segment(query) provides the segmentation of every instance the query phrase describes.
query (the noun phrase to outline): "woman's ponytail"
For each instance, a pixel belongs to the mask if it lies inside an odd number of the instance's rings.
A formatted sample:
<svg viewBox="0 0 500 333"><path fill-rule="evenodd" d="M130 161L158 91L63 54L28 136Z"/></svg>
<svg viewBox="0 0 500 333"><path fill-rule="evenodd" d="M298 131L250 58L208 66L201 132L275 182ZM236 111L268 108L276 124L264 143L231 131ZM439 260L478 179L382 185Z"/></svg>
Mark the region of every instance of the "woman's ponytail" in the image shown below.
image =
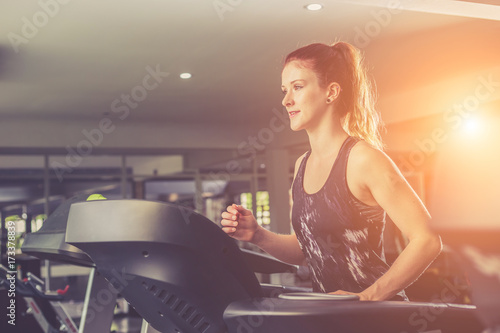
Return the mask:
<svg viewBox="0 0 500 333"><path fill-rule="evenodd" d="M342 54L345 64L346 75L348 79L345 83L349 86L346 90L346 94L342 97L340 102L343 103L346 109L342 124L345 131L350 135L363 139L371 145L381 149L383 148L383 143L380 135L380 131L383 127L382 121L379 112L375 109L376 97L375 87L367 75L363 62L363 58L359 49L345 42L338 42L331 46Z"/></svg>

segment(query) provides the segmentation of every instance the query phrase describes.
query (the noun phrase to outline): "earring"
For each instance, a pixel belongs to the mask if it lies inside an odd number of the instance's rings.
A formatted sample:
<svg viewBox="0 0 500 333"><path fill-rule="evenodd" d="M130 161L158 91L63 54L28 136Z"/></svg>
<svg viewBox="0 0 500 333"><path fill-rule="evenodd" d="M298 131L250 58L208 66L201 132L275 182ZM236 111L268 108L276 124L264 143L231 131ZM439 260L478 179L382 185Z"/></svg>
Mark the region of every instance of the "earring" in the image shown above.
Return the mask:
<svg viewBox="0 0 500 333"><path fill-rule="evenodd" d="M327 103L331 103L331 99L329 97L326 101Z"/></svg>

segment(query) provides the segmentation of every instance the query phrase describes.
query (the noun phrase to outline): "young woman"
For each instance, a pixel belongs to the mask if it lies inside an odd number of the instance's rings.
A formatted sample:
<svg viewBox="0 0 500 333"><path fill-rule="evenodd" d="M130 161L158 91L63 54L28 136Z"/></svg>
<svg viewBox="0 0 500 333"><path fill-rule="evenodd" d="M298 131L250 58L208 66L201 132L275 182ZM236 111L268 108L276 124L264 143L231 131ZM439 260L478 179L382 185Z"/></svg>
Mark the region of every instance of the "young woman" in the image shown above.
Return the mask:
<svg viewBox="0 0 500 333"><path fill-rule="evenodd" d="M338 42L330 46L316 43L298 49L287 56L282 73L283 104L289 113L291 130L307 132L311 149L296 160L292 194L292 225L295 233L288 235L275 234L259 226L250 210L233 204L222 214L222 229L235 239L251 242L282 261L300 265L306 262L312 272L313 291L337 294L356 294L362 300L407 299L403 290L416 280L440 252L442 247L440 237L429 228L430 217L426 209L389 157L384 153L379 131L380 123L379 114L375 111L373 92L363 67L361 54L357 48L345 42ZM382 237L386 213L409 240L408 244L390 268L385 262Z"/></svg>

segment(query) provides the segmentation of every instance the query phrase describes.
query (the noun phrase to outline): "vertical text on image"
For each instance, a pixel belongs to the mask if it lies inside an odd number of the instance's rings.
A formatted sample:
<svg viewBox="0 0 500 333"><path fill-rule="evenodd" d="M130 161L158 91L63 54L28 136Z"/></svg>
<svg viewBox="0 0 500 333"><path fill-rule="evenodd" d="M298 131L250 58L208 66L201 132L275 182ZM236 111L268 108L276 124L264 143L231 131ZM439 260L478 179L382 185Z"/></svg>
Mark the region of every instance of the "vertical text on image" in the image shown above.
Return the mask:
<svg viewBox="0 0 500 333"><path fill-rule="evenodd" d="M8 276L7 280L9 284L9 287L7 293L9 300L7 308L7 316L9 325L15 326L16 320L16 277L17 273L16 268L16 250L15 233L16 235L15 221L8 221L6 225L7 233L7 260Z"/></svg>

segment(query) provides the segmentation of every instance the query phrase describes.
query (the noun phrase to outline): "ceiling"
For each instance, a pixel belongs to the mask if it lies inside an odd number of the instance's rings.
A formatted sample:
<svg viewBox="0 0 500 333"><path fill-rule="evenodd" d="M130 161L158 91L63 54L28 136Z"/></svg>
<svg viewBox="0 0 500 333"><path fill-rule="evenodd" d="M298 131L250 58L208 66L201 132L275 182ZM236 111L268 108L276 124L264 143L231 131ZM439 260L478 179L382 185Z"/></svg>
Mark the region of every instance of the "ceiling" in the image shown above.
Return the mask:
<svg viewBox="0 0 500 333"><path fill-rule="evenodd" d="M295 48L314 42L349 41L363 50L370 72L377 83L380 109L384 120L395 133L411 132L412 122L444 112L474 94L481 81L500 82L500 1L404 1L322 1L324 9L312 12L303 7L311 1L284 0L274 1L185 0L99 1L0 1L0 153L64 148L80 142L71 133L89 123L97 123L105 117L116 121L126 114L117 108L125 106L124 95L135 94L137 103L129 107L127 128L99 148L114 149L161 147L196 149L215 149L235 150L240 142L268 124L274 109L281 109L280 72L284 56ZM285 130L273 144L285 146L304 143L305 136ZM500 110L500 89L494 83L487 99L479 102ZM388 132L388 144L400 150L411 149L411 139L400 140ZM203 134L204 139L184 139L169 133ZM149 78L147 91L143 80L156 70L157 82ZM184 72L192 72L192 79L183 80L178 75ZM414 131L426 132L421 126Z"/></svg>
<svg viewBox="0 0 500 333"><path fill-rule="evenodd" d="M168 74L157 88L149 91L134 119L144 121L211 122L255 121L265 119L267 111L280 105L280 70L283 57L294 48L315 41L330 43L339 39L348 40L363 49L378 85L384 118L388 123L435 112L452 96L467 90L467 84L448 92L435 108L419 108L410 114L400 111L403 105L391 106L389 102L398 98L414 97L412 93L483 73L493 72L498 74L500 47L498 36L500 25L499 21L395 9L393 14L386 8L361 5L370 1L327 1L323 10L314 13L303 8L309 1L168 1L164 0L128 1L60 1L53 0L52 18L38 2L1 1L0 5L1 36L0 117L65 118L73 119L89 117L98 118L111 111L111 102L140 84L149 66ZM194 76L189 81L178 78L181 72L191 72ZM429 1L410 1L414 8ZM436 1L436 3L463 3L458 1Z"/></svg>

